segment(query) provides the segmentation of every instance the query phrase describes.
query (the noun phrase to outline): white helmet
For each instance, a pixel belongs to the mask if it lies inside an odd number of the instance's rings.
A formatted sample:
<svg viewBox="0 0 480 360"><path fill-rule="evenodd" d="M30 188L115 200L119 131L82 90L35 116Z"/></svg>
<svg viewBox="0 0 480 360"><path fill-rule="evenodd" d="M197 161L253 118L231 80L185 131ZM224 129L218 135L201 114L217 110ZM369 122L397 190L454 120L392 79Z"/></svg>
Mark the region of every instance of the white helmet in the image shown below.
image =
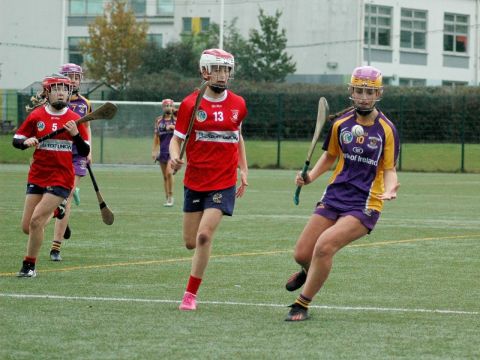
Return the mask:
<svg viewBox="0 0 480 360"><path fill-rule="evenodd" d="M205 68L208 73L211 73L211 65L225 66L229 67L230 71L230 76L228 77L232 80L234 71L234 59L233 55L223 50L219 49L207 49L202 52L199 63L200 73Z"/></svg>

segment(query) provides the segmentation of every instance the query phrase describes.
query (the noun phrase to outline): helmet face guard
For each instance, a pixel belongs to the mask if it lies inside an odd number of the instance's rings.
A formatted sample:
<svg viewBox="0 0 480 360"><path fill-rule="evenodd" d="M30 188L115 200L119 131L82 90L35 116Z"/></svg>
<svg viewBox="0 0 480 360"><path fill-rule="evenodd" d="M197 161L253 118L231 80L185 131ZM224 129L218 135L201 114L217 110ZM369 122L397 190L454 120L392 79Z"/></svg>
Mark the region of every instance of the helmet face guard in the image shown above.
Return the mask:
<svg viewBox="0 0 480 360"><path fill-rule="evenodd" d="M234 71L234 58L232 54L220 49L210 49L203 51L203 52L200 58L199 66L202 77L206 77L211 82L209 86L212 90L219 93L226 89L228 80L233 79Z"/></svg>
<svg viewBox="0 0 480 360"><path fill-rule="evenodd" d="M349 86L350 99L353 103L353 105L359 114L365 116L372 112L375 108L376 102L380 101L383 90L383 79L381 71L371 66L364 66L355 68L352 74Z"/></svg>
<svg viewBox="0 0 480 360"><path fill-rule="evenodd" d="M69 99L72 93L73 86L72 81L68 77L58 74L52 74L52 75L45 77L42 82L42 86L46 95L47 100L51 106L58 110L60 110L68 105Z"/></svg>
<svg viewBox="0 0 480 360"><path fill-rule="evenodd" d="M82 67L76 64L70 63L61 66L60 70L60 74L61 74L68 77L72 80L73 90L74 93L78 93L81 81L83 78L83 71Z"/></svg>

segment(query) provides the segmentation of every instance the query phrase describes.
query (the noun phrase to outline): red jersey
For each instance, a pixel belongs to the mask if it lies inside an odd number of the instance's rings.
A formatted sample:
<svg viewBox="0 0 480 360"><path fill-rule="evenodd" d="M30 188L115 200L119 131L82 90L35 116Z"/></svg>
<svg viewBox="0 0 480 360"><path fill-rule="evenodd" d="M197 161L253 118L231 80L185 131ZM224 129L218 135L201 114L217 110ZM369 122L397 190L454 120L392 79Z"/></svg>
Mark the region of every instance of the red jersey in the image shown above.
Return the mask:
<svg viewBox="0 0 480 360"><path fill-rule="evenodd" d="M32 183L41 187L54 186L60 186L68 189L72 189L74 185L74 174L72 160L72 136L66 131L42 142L36 147L28 176L28 183ZM48 111L47 106L43 106L33 110L22 124L15 134L13 138L22 139L33 137L39 138L61 128L70 120L76 120L81 117L68 108L64 108L60 114L53 114ZM84 139L88 139L88 135L84 126L78 126L80 136Z"/></svg>
<svg viewBox="0 0 480 360"><path fill-rule="evenodd" d="M208 191L225 189L235 185L237 180L238 154L238 145L241 133L241 124L247 113L246 105L244 99L230 91L226 90L221 98L215 99L204 96L197 111L192 130L186 149L187 162L184 183L186 187L195 191ZM196 91L184 99L180 105L174 134L180 138L185 139L190 119L198 92Z"/></svg>

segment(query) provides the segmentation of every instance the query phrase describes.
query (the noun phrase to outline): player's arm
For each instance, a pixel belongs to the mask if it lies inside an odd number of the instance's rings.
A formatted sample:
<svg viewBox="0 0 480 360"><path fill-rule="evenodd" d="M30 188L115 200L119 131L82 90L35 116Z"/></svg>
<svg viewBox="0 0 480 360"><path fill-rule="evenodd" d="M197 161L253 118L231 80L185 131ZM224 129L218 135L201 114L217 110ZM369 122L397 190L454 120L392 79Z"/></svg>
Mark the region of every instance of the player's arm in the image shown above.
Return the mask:
<svg viewBox="0 0 480 360"><path fill-rule="evenodd" d="M177 171L181 168L184 163L184 162L180 157L180 152L181 146L184 140L184 139L180 137L176 134L175 133L171 140L169 146L169 150L171 161L171 165L173 169Z"/></svg>
<svg viewBox="0 0 480 360"><path fill-rule="evenodd" d="M12 145L16 148L23 150L24 150L30 147L38 145L38 139L35 137L26 138L25 136L17 135L15 134L12 141Z"/></svg>
<svg viewBox="0 0 480 360"><path fill-rule="evenodd" d="M391 168L393 169L384 170L384 184L385 190L383 194L379 195L380 200L392 200L396 199L397 195L397 192L400 186L400 183L398 183L398 178L397 173L395 168Z"/></svg>
<svg viewBox="0 0 480 360"><path fill-rule="evenodd" d="M15 133L12 141L12 145L16 148L23 150L38 145L38 140L35 136L35 133L33 129L35 129L36 125L32 119L30 115L29 115L22 124L19 129Z"/></svg>
<svg viewBox="0 0 480 360"><path fill-rule="evenodd" d="M331 168L338 156L330 154L328 151L324 151L324 153L320 157L311 171L308 172L304 180L301 175L301 171L297 174L296 181L297 186L302 186L310 183L316 180L320 176Z"/></svg>
<svg viewBox="0 0 480 360"><path fill-rule="evenodd" d="M240 131L239 146L239 151L238 166L240 170L240 175L241 183L238 189L237 188L236 196L239 197L243 196L244 193L248 184L247 178L248 176L248 166L247 162L245 145L243 137Z"/></svg>
<svg viewBox="0 0 480 360"><path fill-rule="evenodd" d="M152 151L151 155L153 160L155 160L159 152L160 142L156 127L155 125L153 137ZM155 124L156 126L156 122L155 120Z"/></svg>
<svg viewBox="0 0 480 360"><path fill-rule="evenodd" d="M83 133L82 135L77 127L76 122L73 120L69 120L64 126L65 128L69 133L72 137L72 139L77 148L78 154L81 156L87 157L90 151L90 146L88 142L84 140L82 136L86 137L87 137L85 128L84 130L83 128Z"/></svg>

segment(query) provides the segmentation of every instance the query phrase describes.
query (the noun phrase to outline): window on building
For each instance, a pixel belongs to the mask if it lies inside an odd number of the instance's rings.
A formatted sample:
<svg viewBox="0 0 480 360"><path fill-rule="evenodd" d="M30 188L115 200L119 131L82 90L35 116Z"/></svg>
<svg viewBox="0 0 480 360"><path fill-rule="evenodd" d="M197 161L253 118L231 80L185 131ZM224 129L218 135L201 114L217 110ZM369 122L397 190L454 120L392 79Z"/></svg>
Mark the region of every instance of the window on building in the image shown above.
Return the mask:
<svg viewBox="0 0 480 360"><path fill-rule="evenodd" d="M69 0L69 15L74 16L95 16L103 14L104 10L104 0Z"/></svg>
<svg viewBox="0 0 480 360"><path fill-rule="evenodd" d="M456 87L457 86L467 86L468 84L468 82L456 81L451 81L446 80L442 81L442 86Z"/></svg>
<svg viewBox="0 0 480 360"><path fill-rule="evenodd" d="M444 13L444 51L454 52L459 53L467 53L468 29L469 16L467 15Z"/></svg>
<svg viewBox="0 0 480 360"><path fill-rule="evenodd" d="M369 4L365 4L365 27L364 31L365 45L370 44L373 46L391 46L392 20L392 7L381 6Z"/></svg>
<svg viewBox="0 0 480 360"><path fill-rule="evenodd" d="M147 34L147 40L149 43L153 43L156 44L160 49L163 45L163 34Z"/></svg>
<svg viewBox="0 0 480 360"><path fill-rule="evenodd" d="M182 19L183 26L182 28L182 32L187 33L192 33L196 34L202 32L204 32L208 30L210 24L210 20L209 18L197 17L185 17L183 18Z"/></svg>
<svg viewBox="0 0 480 360"><path fill-rule="evenodd" d="M82 40L86 40L89 38L87 37L69 37L68 40L68 54L69 62L81 65L84 63L84 59L83 54L80 47L80 43Z"/></svg>
<svg viewBox="0 0 480 360"><path fill-rule="evenodd" d="M427 11L401 8L401 26L400 47L406 49L413 49L424 50L426 49L427 19Z"/></svg>
<svg viewBox="0 0 480 360"><path fill-rule="evenodd" d="M129 5L130 7L137 16L142 16L146 14L146 0L130 0L129 3Z"/></svg>
<svg viewBox="0 0 480 360"><path fill-rule="evenodd" d="M399 78L399 85L402 86L412 87L419 86L426 86L426 79L405 78Z"/></svg>
<svg viewBox="0 0 480 360"><path fill-rule="evenodd" d="M174 0L157 0L157 14L163 16L173 16L174 14Z"/></svg>

